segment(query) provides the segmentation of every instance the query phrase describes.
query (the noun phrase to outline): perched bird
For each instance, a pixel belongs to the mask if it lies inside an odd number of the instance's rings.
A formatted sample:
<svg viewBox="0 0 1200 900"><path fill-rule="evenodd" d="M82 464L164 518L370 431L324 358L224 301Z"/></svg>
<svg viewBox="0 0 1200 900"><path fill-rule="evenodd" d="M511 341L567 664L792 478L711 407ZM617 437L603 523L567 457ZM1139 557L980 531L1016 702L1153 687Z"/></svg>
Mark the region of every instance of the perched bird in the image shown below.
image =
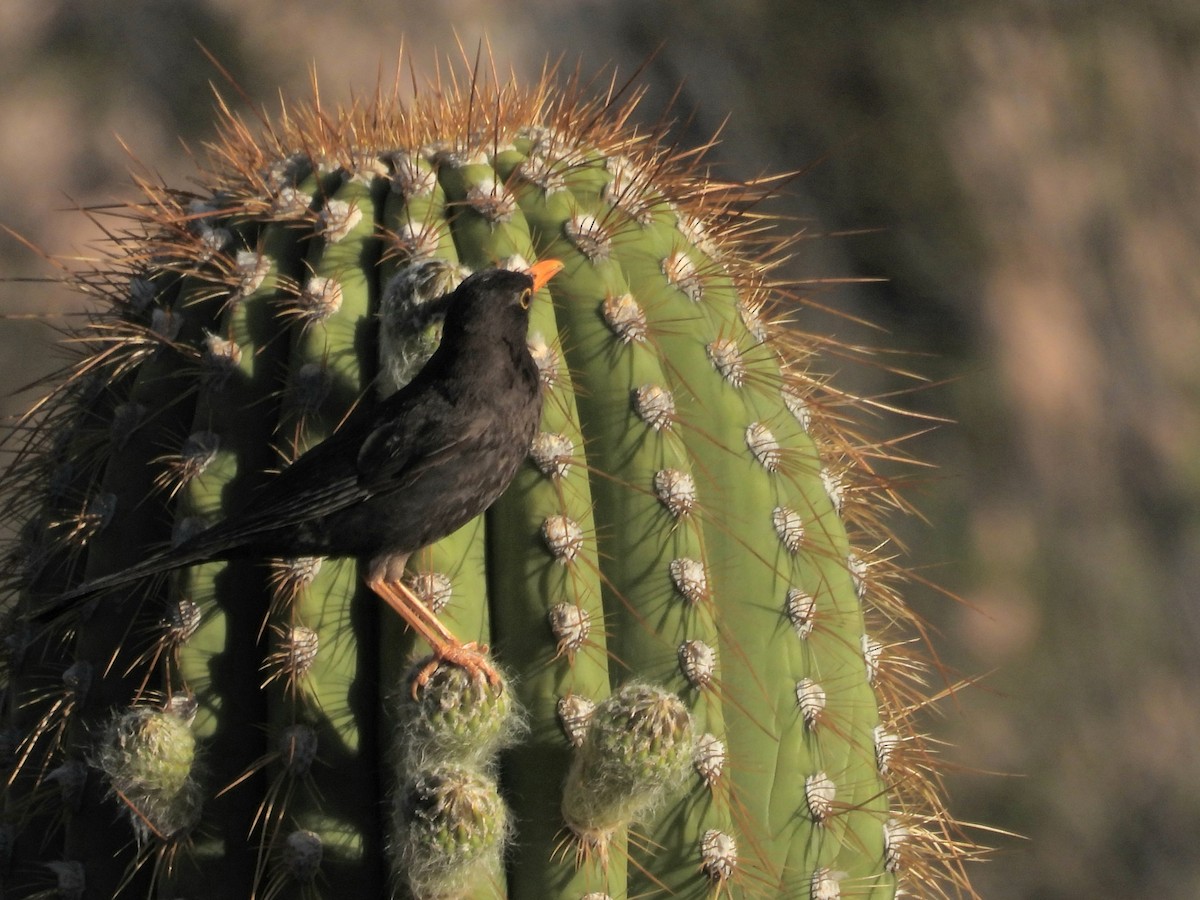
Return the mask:
<svg viewBox="0 0 1200 900"><path fill-rule="evenodd" d="M444 537L487 509L512 481L537 431L541 408L539 378L526 338L532 296L564 267L557 260L544 260L523 271L488 269L468 276L448 298L440 345L413 379L366 414L308 450L254 494L245 508L180 543L129 568L88 581L56 598L55 606L143 578L202 562L249 557L353 556L367 559L366 581L433 649L435 657L499 680L484 656L486 648L460 642L401 581L407 559L415 552Z"/></svg>

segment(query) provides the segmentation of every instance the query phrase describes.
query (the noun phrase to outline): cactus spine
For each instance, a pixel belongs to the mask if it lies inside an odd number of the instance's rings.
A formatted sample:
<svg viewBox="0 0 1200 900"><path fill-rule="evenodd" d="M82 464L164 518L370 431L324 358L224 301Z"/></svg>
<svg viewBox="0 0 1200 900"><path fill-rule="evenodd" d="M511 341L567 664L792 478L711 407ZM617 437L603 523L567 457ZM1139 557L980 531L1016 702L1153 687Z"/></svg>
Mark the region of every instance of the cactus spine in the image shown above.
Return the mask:
<svg viewBox="0 0 1200 900"><path fill-rule="evenodd" d="M3 825L3 896L106 896L133 884L163 897L406 896L422 898L872 897L969 894L961 845L912 720L921 675L912 657L893 649L911 617L897 597L877 513L895 499L871 473L871 453L841 431L842 399L809 369L816 348L771 319L791 312L766 274L787 239L764 250L756 221L738 216L749 189L709 182L695 165L627 124L636 103L587 98L578 83L546 80L527 91L513 85L443 84L405 108L395 97L337 112L302 106L259 136L227 113L199 197L146 185L133 230L116 238L109 261L74 280L106 306L81 335L79 359L13 434L10 514L26 524L9 554L3 723L8 779ZM442 668L410 698L409 666L422 648L360 585L353 559L211 563L50 615L55 594L234 509L258 477L333 432L350 411L405 382L437 343L438 324L425 307L470 271L552 256L567 265L533 309L529 338L543 378L544 418L527 465L489 513L411 560L410 584L462 638L488 642L511 679L500 694Z"/></svg>

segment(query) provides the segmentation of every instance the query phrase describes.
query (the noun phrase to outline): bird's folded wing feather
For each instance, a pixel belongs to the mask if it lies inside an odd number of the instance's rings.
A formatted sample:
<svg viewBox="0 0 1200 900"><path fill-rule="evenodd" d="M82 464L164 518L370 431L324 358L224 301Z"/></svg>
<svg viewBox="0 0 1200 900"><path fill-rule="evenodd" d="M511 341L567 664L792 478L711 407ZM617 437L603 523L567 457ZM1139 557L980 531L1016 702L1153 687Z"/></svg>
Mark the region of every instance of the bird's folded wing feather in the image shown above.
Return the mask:
<svg viewBox="0 0 1200 900"><path fill-rule="evenodd" d="M437 410L426 410L424 415L413 415L403 420L389 421L372 431L361 446L357 460L360 486L372 494L380 491L403 489L429 470L453 458L464 448L480 441L492 426L488 415L475 415L464 421L452 415L439 415Z"/></svg>
<svg viewBox="0 0 1200 900"><path fill-rule="evenodd" d="M241 514L226 527L217 526L212 537L236 541L266 531L295 526L340 511L382 493L403 490L419 478L422 473L450 458L466 443L480 438L488 426L482 419L454 431L452 439L445 436L445 421L438 409L427 407L422 414L414 411L402 417L389 416L363 438L340 431L312 449L271 480L256 497L252 509Z"/></svg>
<svg viewBox="0 0 1200 900"><path fill-rule="evenodd" d="M445 409L428 403L416 411L410 409L377 418L375 428L347 428L322 441L265 484L254 496L246 509L200 533L184 544L158 552L119 572L97 578L64 593L44 610L48 615L67 601L174 567L201 561L229 548L248 543L261 535L291 528L328 516L385 492L405 490L426 471L453 457L466 441L477 440L487 429L487 421L448 430L453 436L447 440Z"/></svg>

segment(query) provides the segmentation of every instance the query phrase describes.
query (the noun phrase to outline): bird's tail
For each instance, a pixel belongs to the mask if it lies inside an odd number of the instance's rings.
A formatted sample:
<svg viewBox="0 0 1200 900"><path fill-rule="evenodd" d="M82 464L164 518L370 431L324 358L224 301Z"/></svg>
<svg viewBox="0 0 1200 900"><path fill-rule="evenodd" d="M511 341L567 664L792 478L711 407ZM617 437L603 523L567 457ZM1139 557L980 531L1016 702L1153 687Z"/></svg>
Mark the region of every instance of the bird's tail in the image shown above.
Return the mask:
<svg viewBox="0 0 1200 900"><path fill-rule="evenodd" d="M164 575L171 571L198 563L222 558L220 551L207 542L199 546L188 544L170 548L154 553L137 563L115 572L88 580L48 600L37 611L37 618L53 617L78 604L102 593L129 585L141 580Z"/></svg>

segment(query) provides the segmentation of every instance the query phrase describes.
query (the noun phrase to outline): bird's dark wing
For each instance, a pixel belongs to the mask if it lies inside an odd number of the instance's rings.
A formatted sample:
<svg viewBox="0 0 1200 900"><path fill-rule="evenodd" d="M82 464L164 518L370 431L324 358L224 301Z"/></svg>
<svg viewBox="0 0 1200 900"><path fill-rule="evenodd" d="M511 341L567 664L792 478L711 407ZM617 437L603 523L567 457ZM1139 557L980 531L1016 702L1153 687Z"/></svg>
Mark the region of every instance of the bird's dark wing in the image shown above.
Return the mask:
<svg viewBox="0 0 1200 900"><path fill-rule="evenodd" d="M250 498L245 508L196 536L191 543L198 549L205 547L227 547L250 542L258 535L289 528L327 516L367 499L370 495L360 484L353 462L361 435L355 435L351 429L338 432L316 445L276 475L272 476Z"/></svg>
<svg viewBox="0 0 1200 900"><path fill-rule="evenodd" d="M197 545L216 547L252 542L256 536L294 527L329 516L385 492L403 489L439 460L447 457L466 440L472 439L486 425L449 430L456 436L448 441L446 424L455 420L453 404L435 392L406 389L379 406L367 418L354 422L317 444L264 484L240 513L196 536Z"/></svg>
<svg viewBox="0 0 1200 900"><path fill-rule="evenodd" d="M89 581L65 592L46 608L47 615L68 601L175 568L216 558L233 548L250 545L267 535L285 532L345 509L369 498L373 492L361 482L357 464L358 452L362 444L373 433L372 420L355 426L348 426L314 446L251 495L246 506L229 517L194 535L184 543L153 554L133 566Z"/></svg>
<svg viewBox="0 0 1200 900"><path fill-rule="evenodd" d="M457 415L451 403L440 396L425 394L421 403L415 404L402 416L391 416L383 420L363 441L356 460L360 488L372 494L387 490L400 490L414 482L421 474L456 456L463 448L479 441L491 427L491 419L486 413L469 417Z"/></svg>
<svg viewBox="0 0 1200 900"><path fill-rule="evenodd" d="M230 517L195 535L182 544L158 552L125 569L92 579L65 592L44 607L40 614L51 615L70 601L183 566L214 559L233 548L252 544L265 535L293 529L301 524L338 511L363 500L368 496L360 485L354 463L357 441L354 434L343 430L317 445L252 495L247 506Z"/></svg>

